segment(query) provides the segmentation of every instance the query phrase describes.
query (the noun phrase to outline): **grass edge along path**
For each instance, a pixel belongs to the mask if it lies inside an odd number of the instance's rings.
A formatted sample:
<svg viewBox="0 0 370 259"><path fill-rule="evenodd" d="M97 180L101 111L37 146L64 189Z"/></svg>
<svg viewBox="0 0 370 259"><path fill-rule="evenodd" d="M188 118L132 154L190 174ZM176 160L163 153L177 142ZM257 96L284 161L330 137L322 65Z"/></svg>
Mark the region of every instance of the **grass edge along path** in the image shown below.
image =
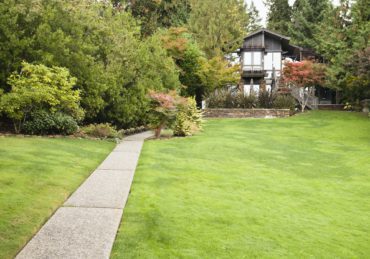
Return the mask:
<svg viewBox="0 0 370 259"><path fill-rule="evenodd" d="M66 138L20 137L0 137L0 254L0 258L12 258L24 246L55 211L69 196L94 170L114 148L115 143L106 141Z"/></svg>

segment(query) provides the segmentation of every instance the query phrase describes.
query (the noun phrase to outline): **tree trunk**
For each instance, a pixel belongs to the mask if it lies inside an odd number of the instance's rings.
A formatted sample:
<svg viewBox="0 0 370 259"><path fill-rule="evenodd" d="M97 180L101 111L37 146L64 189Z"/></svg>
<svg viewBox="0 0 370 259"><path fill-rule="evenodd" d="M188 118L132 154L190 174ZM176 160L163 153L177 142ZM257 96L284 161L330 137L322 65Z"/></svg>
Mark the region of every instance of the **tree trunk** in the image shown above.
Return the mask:
<svg viewBox="0 0 370 259"><path fill-rule="evenodd" d="M158 138L160 137L163 126L164 125L162 125L158 126L155 130L155 138L159 139Z"/></svg>
<svg viewBox="0 0 370 259"><path fill-rule="evenodd" d="M301 107L301 112L304 113L306 105L302 104Z"/></svg>

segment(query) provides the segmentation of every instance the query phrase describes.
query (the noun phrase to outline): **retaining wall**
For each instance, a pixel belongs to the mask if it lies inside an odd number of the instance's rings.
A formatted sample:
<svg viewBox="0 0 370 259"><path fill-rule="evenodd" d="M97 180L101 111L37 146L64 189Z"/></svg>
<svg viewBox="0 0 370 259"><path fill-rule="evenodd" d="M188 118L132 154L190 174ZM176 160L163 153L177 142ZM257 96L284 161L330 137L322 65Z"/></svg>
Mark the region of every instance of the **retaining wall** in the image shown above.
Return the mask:
<svg viewBox="0 0 370 259"><path fill-rule="evenodd" d="M284 117L288 117L292 114L291 113L289 109L232 109L234 108L210 109L208 108L203 111L204 116L207 118L263 118Z"/></svg>

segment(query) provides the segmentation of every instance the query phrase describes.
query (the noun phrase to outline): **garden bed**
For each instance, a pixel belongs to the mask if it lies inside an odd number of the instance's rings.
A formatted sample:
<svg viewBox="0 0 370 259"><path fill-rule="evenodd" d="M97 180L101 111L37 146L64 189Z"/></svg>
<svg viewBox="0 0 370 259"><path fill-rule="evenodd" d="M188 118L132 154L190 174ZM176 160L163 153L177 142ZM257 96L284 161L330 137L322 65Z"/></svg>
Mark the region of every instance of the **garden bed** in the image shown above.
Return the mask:
<svg viewBox="0 0 370 259"><path fill-rule="evenodd" d="M210 109L205 109L203 115L204 113L204 117L209 118L263 118L288 117L291 115L291 111L288 109L247 109L225 108L212 108Z"/></svg>

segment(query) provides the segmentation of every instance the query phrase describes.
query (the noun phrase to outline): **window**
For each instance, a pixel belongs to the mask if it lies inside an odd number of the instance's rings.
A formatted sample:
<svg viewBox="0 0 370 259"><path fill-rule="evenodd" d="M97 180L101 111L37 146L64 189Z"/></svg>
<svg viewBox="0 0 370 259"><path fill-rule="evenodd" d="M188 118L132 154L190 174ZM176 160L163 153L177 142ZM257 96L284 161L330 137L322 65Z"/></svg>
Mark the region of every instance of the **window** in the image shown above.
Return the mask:
<svg viewBox="0 0 370 259"><path fill-rule="evenodd" d="M267 53L265 56L265 61L264 59L265 63L264 64L265 70L272 70L273 66L273 56L271 52Z"/></svg>
<svg viewBox="0 0 370 259"><path fill-rule="evenodd" d="M273 65L276 70L281 70L281 54L280 52L276 52L274 53L273 54Z"/></svg>
<svg viewBox="0 0 370 259"><path fill-rule="evenodd" d="M281 70L281 53L279 52L268 52L265 56L265 65L264 63L265 70L273 70L274 67L275 69L276 70Z"/></svg>
<svg viewBox="0 0 370 259"><path fill-rule="evenodd" d="M258 51L253 51L255 52L244 52L243 61L244 68L247 70L262 70L262 52Z"/></svg>
<svg viewBox="0 0 370 259"><path fill-rule="evenodd" d="M244 56L243 61L244 61L244 65L250 65L248 66L252 65L252 52L244 52Z"/></svg>

